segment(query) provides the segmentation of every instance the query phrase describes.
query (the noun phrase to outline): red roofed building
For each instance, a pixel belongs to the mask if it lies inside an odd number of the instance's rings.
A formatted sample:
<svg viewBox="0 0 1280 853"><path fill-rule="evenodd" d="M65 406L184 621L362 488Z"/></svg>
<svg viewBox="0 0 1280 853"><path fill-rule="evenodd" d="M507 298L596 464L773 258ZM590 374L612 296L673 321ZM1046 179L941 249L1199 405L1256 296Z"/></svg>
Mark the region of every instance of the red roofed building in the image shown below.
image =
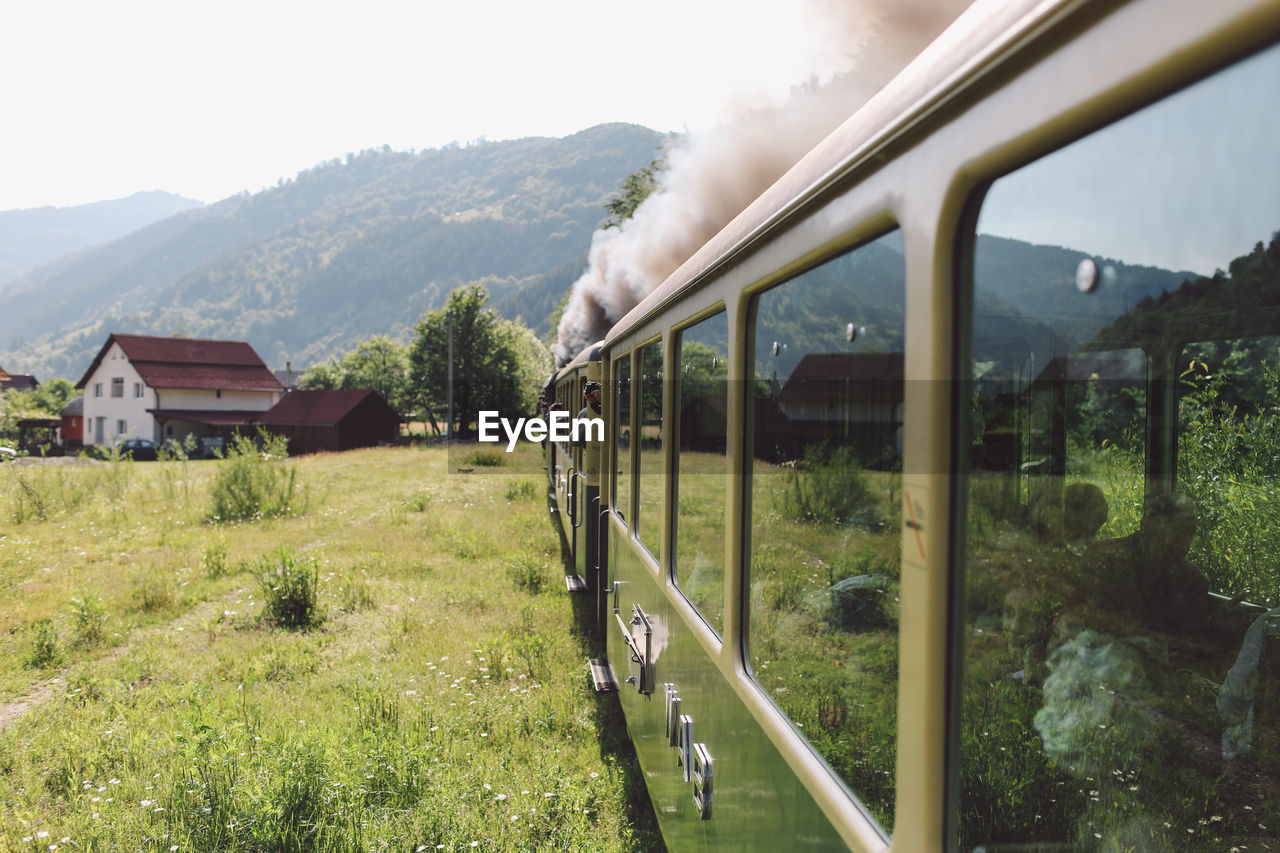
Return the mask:
<svg viewBox="0 0 1280 853"><path fill-rule="evenodd" d="M396 440L399 436L400 416L374 390L330 390L294 391L287 394L268 411L257 418L256 423L267 431L288 438L290 455L352 449Z"/></svg>
<svg viewBox="0 0 1280 853"><path fill-rule="evenodd" d="M247 342L120 334L111 334L76 387L84 393L84 444L115 444L127 438L149 439L160 445L170 440L181 443L187 435L193 435L207 446L243 428L251 427L255 418L276 403L285 388Z"/></svg>
<svg viewBox="0 0 1280 853"><path fill-rule="evenodd" d="M34 376L17 374L13 375L9 374L0 367L0 392L9 390L28 391L35 390L39 385Z"/></svg>

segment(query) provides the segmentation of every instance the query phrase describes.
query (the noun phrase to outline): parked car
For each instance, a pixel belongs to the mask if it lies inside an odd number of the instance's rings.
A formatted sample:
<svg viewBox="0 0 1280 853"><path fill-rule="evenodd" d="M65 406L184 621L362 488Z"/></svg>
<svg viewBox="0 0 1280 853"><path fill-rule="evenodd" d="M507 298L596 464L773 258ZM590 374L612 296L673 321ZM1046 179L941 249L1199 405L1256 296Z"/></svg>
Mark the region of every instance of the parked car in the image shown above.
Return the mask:
<svg viewBox="0 0 1280 853"><path fill-rule="evenodd" d="M142 439L128 439L120 444L120 454L122 458L130 458L136 461L154 461L158 459L159 451L157 446L153 441Z"/></svg>
<svg viewBox="0 0 1280 853"><path fill-rule="evenodd" d="M17 452L12 448L5 446L0 446L0 461L9 461L17 456Z"/></svg>

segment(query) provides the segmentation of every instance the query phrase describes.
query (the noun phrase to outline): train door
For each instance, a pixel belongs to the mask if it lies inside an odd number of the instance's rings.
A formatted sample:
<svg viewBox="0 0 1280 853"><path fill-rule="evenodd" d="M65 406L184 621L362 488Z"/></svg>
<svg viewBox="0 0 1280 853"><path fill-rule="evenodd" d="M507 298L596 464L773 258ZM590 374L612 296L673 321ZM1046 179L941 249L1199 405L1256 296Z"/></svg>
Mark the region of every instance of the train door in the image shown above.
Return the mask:
<svg viewBox="0 0 1280 853"><path fill-rule="evenodd" d="M570 448L572 463L570 475L570 529L568 534L571 541L573 574L569 581L572 591L587 591L586 576L587 551L586 540L587 529L586 520L588 514L586 504L588 499L584 469L584 446L580 438L571 429ZM569 408L571 420L577 420L582 407L583 391L586 380L585 371L580 369L569 386L572 396Z"/></svg>
<svg viewBox="0 0 1280 853"><path fill-rule="evenodd" d="M550 448L551 460L552 488L558 523L567 557L572 553L572 545L570 540L572 507L570 501L570 482L572 474L573 462L568 442L556 440L555 436L548 436L547 441ZM562 376L556 384L554 399L547 413L548 422L554 417L556 412L566 410L571 380Z"/></svg>
<svg viewBox="0 0 1280 853"><path fill-rule="evenodd" d="M602 364L598 361L588 361L579 378L578 387L583 404L576 414L580 420L575 423L573 440L576 468L575 480L574 565L576 576L580 582L579 591L595 593L599 590L600 484L601 451L604 437L601 413L596 412L587 396L587 387L595 387L595 403L602 403L602 393L599 387ZM601 423L594 427L587 423L598 419Z"/></svg>

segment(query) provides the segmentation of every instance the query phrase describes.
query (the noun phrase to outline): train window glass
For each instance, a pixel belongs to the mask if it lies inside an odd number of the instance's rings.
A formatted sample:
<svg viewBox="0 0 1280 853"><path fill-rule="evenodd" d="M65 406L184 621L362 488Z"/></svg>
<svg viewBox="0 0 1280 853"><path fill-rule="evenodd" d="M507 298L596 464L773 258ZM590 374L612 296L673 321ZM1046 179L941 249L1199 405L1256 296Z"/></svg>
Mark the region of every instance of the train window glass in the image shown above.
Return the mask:
<svg viewBox="0 0 1280 853"><path fill-rule="evenodd" d="M637 491L638 505L635 525L637 536L655 558L661 561L661 536L663 520L663 496L666 485L662 465L663 354L662 341L658 340L638 350L637 368L640 374L638 412L638 452Z"/></svg>
<svg viewBox="0 0 1280 853"><path fill-rule="evenodd" d="M1280 238L1280 169L1274 101L1280 49L1271 48L995 181L986 194L976 227L971 320L963 599L958 838L961 848L1222 849L1275 846L1280 832L1280 557Z"/></svg>
<svg viewBox="0 0 1280 853"><path fill-rule="evenodd" d="M754 303L753 453L748 648L754 677L885 829L891 829L894 803L900 553L897 518L901 491L901 441L904 364L904 261L900 232L893 232L761 294Z"/></svg>
<svg viewBox="0 0 1280 853"><path fill-rule="evenodd" d="M1177 490L1191 499L1201 516L1187 556L1203 572L1213 592L1273 607L1280 603L1280 491L1272 486L1280 475L1280 335L1196 341L1184 347L1176 368L1179 377ZM1218 324L1214 331L1226 333L1233 331L1228 324ZM1248 273L1243 264L1234 271ZM1280 322L1270 330L1280 333Z"/></svg>
<svg viewBox="0 0 1280 853"><path fill-rule="evenodd" d="M728 367L727 363L728 317L723 311L681 332L675 378L677 382L679 450L676 487L675 572L677 585L717 634L723 634L725 503Z"/></svg>
<svg viewBox="0 0 1280 853"><path fill-rule="evenodd" d="M631 511L631 473L632 467L631 436L631 355L628 351L614 360L614 370L613 405L615 414L615 440L613 502L616 511L625 522Z"/></svg>

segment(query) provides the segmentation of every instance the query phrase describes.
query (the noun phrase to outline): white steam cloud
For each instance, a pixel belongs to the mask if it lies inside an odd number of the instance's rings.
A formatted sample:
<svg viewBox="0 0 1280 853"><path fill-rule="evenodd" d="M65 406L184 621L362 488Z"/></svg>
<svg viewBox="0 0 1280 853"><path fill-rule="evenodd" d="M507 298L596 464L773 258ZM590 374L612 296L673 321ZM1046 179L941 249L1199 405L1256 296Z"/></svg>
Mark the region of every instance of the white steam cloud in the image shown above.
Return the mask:
<svg viewBox="0 0 1280 853"><path fill-rule="evenodd" d="M680 136L668 152L658 188L621 227L599 230L593 236L586 271L575 284L558 329L558 342L552 347L560 364L568 361L584 347L597 340L696 251L890 79L969 4L967 0L809 0L813 18L829 36L813 60L813 81L794 90L790 99L781 106L739 105L733 118L709 131Z"/></svg>

